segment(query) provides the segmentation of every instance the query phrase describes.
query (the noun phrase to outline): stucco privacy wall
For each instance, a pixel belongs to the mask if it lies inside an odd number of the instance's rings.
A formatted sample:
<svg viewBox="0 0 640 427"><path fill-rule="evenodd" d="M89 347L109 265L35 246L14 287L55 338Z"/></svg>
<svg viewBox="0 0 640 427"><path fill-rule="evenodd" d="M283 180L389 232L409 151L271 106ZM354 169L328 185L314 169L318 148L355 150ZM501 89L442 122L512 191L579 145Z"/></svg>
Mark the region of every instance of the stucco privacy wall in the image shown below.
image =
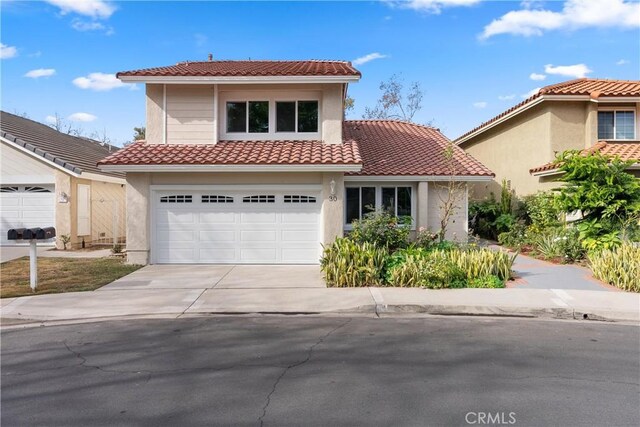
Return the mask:
<svg viewBox="0 0 640 427"><path fill-rule="evenodd" d="M220 139L249 139L253 140L290 139L320 139L329 144L342 144L343 94L344 84L288 84L274 85L270 84L246 85L228 84L172 85L146 84L146 141L151 144L168 143L193 144L214 143ZM224 126L217 126L218 119L222 123L225 113L226 101L259 100L310 100L319 99L319 126L318 133L276 133L243 135L239 134L226 134ZM275 123L275 110L271 107L270 120L272 127ZM216 90L218 94L217 117L215 115L215 96Z"/></svg>
<svg viewBox="0 0 640 427"><path fill-rule="evenodd" d="M537 177L533 177L529 173L530 169L546 163L550 160L550 128L551 114L546 105L540 104L487 131L470 141L465 142L460 146L476 159L496 174L494 181L473 184L470 190L470 198L475 199L481 199L487 197L490 193L499 194L502 178L510 179L512 187L518 195L524 195L552 187L552 184L540 184Z"/></svg>
<svg viewBox="0 0 640 427"><path fill-rule="evenodd" d="M337 237L342 235L344 186L342 173L290 173L128 173L126 190L127 208L127 246L128 262L134 264L149 264L151 225L150 221L151 185L183 185L187 188L192 185L281 185L314 184L322 187L322 216L324 227L322 231L323 242L331 242ZM337 200L333 201L329 200L331 179L336 181L335 187Z"/></svg>
<svg viewBox="0 0 640 427"><path fill-rule="evenodd" d="M91 218L91 239L93 243L114 243L123 242L126 235L126 192L124 184L119 184L96 181L92 181L91 186L91 209L92 213Z"/></svg>
<svg viewBox="0 0 640 427"><path fill-rule="evenodd" d="M454 210L448 222L445 238L452 241L466 242L468 237L467 206L467 196L466 185L458 190L455 196L457 206ZM433 232L440 230L440 225L442 214L441 208L444 200L446 200L448 196L447 182L430 182L428 185L428 204L426 221L428 225L428 229Z"/></svg>

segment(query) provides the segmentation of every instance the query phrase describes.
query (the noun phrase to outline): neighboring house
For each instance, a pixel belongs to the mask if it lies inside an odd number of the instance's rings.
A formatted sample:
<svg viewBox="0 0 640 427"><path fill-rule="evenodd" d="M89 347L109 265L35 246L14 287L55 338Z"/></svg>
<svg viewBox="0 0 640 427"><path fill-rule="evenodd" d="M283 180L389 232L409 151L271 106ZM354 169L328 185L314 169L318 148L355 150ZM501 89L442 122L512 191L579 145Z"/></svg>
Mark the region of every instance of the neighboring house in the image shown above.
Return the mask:
<svg viewBox="0 0 640 427"><path fill-rule="evenodd" d="M484 164L496 174L494 182L475 186L471 197L476 199L486 197L491 192L499 194L501 179L508 179L517 194L521 196L556 187L555 174L548 171L535 171L542 166L553 162L557 153L572 149L579 150L590 149L600 142L606 142L601 151L606 154L621 154L638 150L640 139L640 81L613 80L582 78L544 87L529 98L456 139L455 143Z"/></svg>
<svg viewBox="0 0 640 427"><path fill-rule="evenodd" d="M0 193L1 245L16 245L15 241L7 241L7 230L13 228L55 226L57 236L70 235L72 248L82 246L82 242L90 244L123 242L125 234L125 183L124 174L116 172L105 172L98 169L95 163L118 149L98 142L61 133L46 125L5 112L0 112L0 156L1 160ZM63 247L58 237L56 244L59 249Z"/></svg>
<svg viewBox="0 0 640 427"><path fill-rule="evenodd" d="M101 170L127 173L127 254L130 263L262 263L269 264L318 263L322 244L329 243L349 229L352 222L373 209L388 209L396 215L411 215L414 226L439 230L440 183L452 177L463 182L491 179L491 172L456 146L450 163L443 154L450 143L437 129L398 121L343 121L347 84L360 80L360 72L344 61L210 61L206 62L185 62L172 66L117 73L118 78L125 82L146 83L146 141L137 142L100 162ZM448 236L467 239L466 189L463 185Z"/></svg>

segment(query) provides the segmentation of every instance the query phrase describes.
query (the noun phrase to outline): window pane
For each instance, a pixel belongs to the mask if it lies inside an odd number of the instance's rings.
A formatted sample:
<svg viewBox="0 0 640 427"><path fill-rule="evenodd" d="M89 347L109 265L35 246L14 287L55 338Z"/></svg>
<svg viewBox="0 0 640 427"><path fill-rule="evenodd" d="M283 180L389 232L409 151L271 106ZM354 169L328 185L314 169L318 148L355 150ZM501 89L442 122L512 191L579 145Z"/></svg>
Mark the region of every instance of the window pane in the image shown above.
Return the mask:
<svg viewBox="0 0 640 427"><path fill-rule="evenodd" d="M397 216L411 216L411 187L397 187Z"/></svg>
<svg viewBox="0 0 640 427"><path fill-rule="evenodd" d="M277 132L295 132L295 102L276 102L276 114Z"/></svg>
<svg viewBox="0 0 640 427"><path fill-rule="evenodd" d="M246 102L227 102L227 132L246 132Z"/></svg>
<svg viewBox="0 0 640 427"><path fill-rule="evenodd" d="M298 101L298 132L318 132L318 101Z"/></svg>
<svg viewBox="0 0 640 427"><path fill-rule="evenodd" d="M634 129L635 128L634 111L617 111L615 114L615 139L634 139L635 134Z"/></svg>
<svg viewBox="0 0 640 427"><path fill-rule="evenodd" d="M361 192L362 197L361 206L362 217L368 213L375 211L375 187L362 187Z"/></svg>
<svg viewBox="0 0 640 427"><path fill-rule="evenodd" d="M269 130L269 105L268 101L250 101L249 104L249 133L267 133Z"/></svg>
<svg viewBox="0 0 640 427"><path fill-rule="evenodd" d="M598 139L613 139L614 135L613 133L614 117L614 112L610 111L599 111L598 114Z"/></svg>
<svg viewBox="0 0 640 427"><path fill-rule="evenodd" d="M359 188L346 188L346 216L345 220L347 224L351 223L355 220L360 218Z"/></svg>
<svg viewBox="0 0 640 427"><path fill-rule="evenodd" d="M382 187L382 209L396 216L395 202L396 203L395 187L387 188Z"/></svg>

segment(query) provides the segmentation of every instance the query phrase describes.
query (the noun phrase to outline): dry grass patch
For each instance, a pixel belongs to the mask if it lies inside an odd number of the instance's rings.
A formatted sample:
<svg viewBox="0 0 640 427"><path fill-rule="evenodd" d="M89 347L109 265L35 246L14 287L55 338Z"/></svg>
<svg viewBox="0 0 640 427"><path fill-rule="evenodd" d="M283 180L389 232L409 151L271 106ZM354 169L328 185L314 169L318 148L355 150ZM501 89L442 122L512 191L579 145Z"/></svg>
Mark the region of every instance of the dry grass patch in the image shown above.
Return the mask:
<svg viewBox="0 0 640 427"><path fill-rule="evenodd" d="M38 258L38 287L35 293L31 291L29 283L29 257L24 257L19 259L10 261L0 264L0 298L40 294L85 291L94 290L134 271L142 267L135 265L127 265L121 259L111 258Z"/></svg>

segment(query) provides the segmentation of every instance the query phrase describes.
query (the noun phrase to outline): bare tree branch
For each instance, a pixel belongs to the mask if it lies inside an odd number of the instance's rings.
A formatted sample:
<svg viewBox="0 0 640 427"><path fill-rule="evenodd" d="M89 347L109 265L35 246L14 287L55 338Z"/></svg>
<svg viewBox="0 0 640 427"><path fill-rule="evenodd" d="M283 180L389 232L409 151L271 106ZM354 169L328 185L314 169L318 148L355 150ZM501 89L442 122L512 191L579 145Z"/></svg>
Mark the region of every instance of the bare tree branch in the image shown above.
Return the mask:
<svg viewBox="0 0 640 427"><path fill-rule="evenodd" d="M412 122L415 114L422 109L423 92L418 82L412 82L405 100L404 87L404 82L399 76L394 74L386 81L380 83L379 88L383 93L374 108L366 107L363 117L365 119L397 119Z"/></svg>

